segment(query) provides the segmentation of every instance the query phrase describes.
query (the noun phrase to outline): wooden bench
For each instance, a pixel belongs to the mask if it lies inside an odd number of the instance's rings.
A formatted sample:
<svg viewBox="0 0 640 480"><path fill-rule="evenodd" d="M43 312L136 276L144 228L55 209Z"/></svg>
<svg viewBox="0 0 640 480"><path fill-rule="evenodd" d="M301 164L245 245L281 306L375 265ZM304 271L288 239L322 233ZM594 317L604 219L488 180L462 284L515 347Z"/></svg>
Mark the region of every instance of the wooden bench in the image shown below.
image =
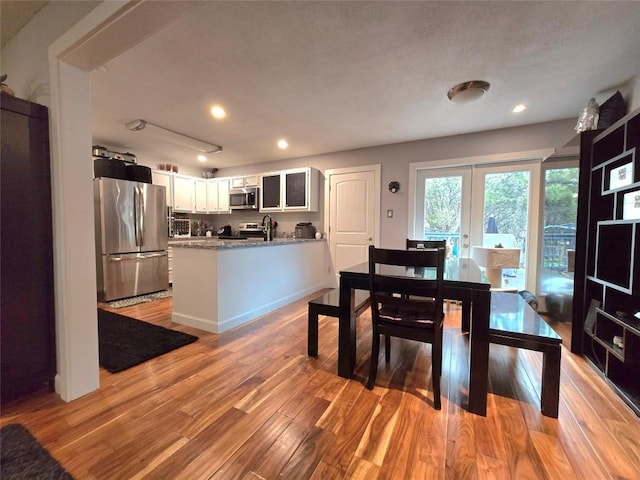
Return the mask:
<svg viewBox="0 0 640 480"><path fill-rule="evenodd" d="M339 318L339 289L334 289L308 302L308 356L317 356L318 352L318 316L323 315ZM369 292L364 290L354 290L354 308L356 317L368 308L370 304Z"/></svg>
<svg viewBox="0 0 640 480"><path fill-rule="evenodd" d="M542 415L557 418L558 416L561 359L561 347L562 339L537 313L520 295L511 293L491 292L490 328L490 343L543 352L541 407Z"/></svg>

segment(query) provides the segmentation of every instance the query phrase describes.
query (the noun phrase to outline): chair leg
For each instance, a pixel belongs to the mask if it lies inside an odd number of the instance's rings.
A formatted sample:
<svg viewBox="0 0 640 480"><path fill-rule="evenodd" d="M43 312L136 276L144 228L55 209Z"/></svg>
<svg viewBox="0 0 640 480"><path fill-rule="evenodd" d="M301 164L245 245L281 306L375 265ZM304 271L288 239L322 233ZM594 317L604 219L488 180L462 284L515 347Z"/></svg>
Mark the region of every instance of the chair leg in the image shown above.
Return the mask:
<svg viewBox="0 0 640 480"><path fill-rule="evenodd" d="M441 396L440 381L442 369L442 336L439 341L435 340L432 346L432 377L434 400L434 405L435 409L440 410L441 408Z"/></svg>
<svg viewBox="0 0 640 480"><path fill-rule="evenodd" d="M441 402L440 379L440 373L437 372L437 369L434 364L434 368L432 370L433 392L434 396L434 405L435 409L440 410L441 408Z"/></svg>
<svg viewBox="0 0 640 480"><path fill-rule="evenodd" d="M319 331L318 322L318 312L312 306L308 306L308 356L317 357L318 353L318 329Z"/></svg>
<svg viewBox="0 0 640 480"><path fill-rule="evenodd" d="M368 380L366 386L367 389L371 390L375 383L377 372L378 365L379 347L380 341L379 334L375 333L372 336L372 344L370 364L370 371Z"/></svg>
<svg viewBox="0 0 640 480"><path fill-rule="evenodd" d="M388 364L390 362L390 358L391 350L390 352L391 344L390 340L391 336L389 335L385 335L385 360Z"/></svg>

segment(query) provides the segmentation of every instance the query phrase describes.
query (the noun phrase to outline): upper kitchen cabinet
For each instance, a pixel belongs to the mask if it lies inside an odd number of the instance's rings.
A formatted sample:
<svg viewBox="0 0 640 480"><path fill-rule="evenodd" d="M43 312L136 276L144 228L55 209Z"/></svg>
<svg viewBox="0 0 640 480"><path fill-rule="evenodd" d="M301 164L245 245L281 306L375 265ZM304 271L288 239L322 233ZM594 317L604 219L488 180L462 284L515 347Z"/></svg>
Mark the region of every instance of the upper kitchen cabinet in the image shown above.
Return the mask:
<svg viewBox="0 0 640 480"><path fill-rule="evenodd" d="M259 186L260 180L259 175L249 175L251 176L236 177L232 177L230 181L231 181L231 188L255 187Z"/></svg>
<svg viewBox="0 0 640 480"><path fill-rule="evenodd" d="M191 213L195 211L195 181L194 177L179 175L173 175L173 193L174 203L173 207L176 212L186 212Z"/></svg>
<svg viewBox="0 0 640 480"><path fill-rule="evenodd" d="M200 178L194 178L195 187L194 191L195 197L195 213L207 213L208 209L207 198L207 180Z"/></svg>
<svg viewBox="0 0 640 480"><path fill-rule="evenodd" d="M281 211L285 212L292 211L318 211L318 171L312 168L302 168L270 173L262 175L261 202L260 211Z"/></svg>
<svg viewBox="0 0 640 480"><path fill-rule="evenodd" d="M215 178L207 180L207 207L208 213L231 213L229 202L229 186L230 182L229 178Z"/></svg>
<svg viewBox="0 0 640 480"><path fill-rule="evenodd" d="M261 197L260 202L260 211L282 211L281 178L281 173L275 173L273 174L264 174L262 177L262 184L260 194Z"/></svg>
<svg viewBox="0 0 640 480"><path fill-rule="evenodd" d="M170 172L159 170L152 170L152 181L154 185L165 186L166 190L166 199L167 207L173 207L173 174Z"/></svg>

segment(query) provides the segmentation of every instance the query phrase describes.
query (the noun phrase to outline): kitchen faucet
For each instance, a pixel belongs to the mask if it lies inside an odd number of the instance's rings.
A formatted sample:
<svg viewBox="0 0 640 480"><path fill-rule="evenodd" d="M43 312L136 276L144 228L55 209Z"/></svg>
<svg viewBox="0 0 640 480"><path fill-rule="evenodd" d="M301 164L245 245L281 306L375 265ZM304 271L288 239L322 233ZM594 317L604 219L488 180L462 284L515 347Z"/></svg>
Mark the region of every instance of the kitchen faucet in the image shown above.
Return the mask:
<svg viewBox="0 0 640 480"><path fill-rule="evenodd" d="M272 240L272 220L271 215L267 214L263 217L262 221L262 225L264 229L265 234L264 235L266 241L268 241ZM267 219L268 217L268 223L265 223L265 219Z"/></svg>

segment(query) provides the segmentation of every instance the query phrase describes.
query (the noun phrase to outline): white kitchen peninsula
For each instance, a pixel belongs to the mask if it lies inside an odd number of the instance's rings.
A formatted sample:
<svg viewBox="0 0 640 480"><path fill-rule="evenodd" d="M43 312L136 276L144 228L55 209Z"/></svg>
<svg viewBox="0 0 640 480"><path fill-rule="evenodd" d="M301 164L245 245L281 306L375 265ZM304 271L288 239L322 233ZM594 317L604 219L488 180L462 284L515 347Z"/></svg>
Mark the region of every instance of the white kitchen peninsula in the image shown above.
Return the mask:
<svg viewBox="0 0 640 480"><path fill-rule="evenodd" d="M268 242L253 240L221 240L213 239L172 243L173 251L173 321L214 333L220 333L250 321L262 315L328 286L331 282L328 267L330 263L326 240L279 239Z"/></svg>

